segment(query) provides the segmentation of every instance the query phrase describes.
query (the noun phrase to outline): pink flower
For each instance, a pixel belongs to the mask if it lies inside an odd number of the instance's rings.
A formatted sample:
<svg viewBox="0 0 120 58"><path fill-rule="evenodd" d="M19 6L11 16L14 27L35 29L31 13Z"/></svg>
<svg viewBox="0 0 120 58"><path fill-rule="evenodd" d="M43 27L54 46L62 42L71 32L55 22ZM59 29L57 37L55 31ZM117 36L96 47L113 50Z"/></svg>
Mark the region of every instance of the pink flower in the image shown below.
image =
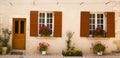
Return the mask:
<svg viewBox="0 0 120 58"><path fill-rule="evenodd" d="M94 46L94 43L91 43L92 46Z"/></svg>
<svg viewBox="0 0 120 58"><path fill-rule="evenodd" d="M91 45L92 47L89 49L93 49L94 46L98 44L102 44L104 47L108 48L108 46L107 46L103 43L100 42L102 41L98 41L91 43Z"/></svg>

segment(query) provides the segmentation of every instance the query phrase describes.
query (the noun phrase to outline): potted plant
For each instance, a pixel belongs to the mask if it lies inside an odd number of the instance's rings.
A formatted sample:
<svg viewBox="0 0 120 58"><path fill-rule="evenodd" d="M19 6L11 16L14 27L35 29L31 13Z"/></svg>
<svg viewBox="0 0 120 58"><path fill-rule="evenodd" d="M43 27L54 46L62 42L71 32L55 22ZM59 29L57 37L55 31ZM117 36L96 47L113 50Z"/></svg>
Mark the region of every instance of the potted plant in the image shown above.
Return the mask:
<svg viewBox="0 0 120 58"><path fill-rule="evenodd" d="M63 56L82 56L82 52L79 50L74 49L71 49L67 50L63 50L62 53Z"/></svg>
<svg viewBox="0 0 120 58"><path fill-rule="evenodd" d="M7 50L9 49L8 43L10 38L11 31L10 31L7 29L2 29L3 37L1 37L1 41L2 49L3 50L2 54L7 54Z"/></svg>
<svg viewBox="0 0 120 58"><path fill-rule="evenodd" d="M41 55L46 55L46 52L47 50L50 45L51 44L49 44L46 42L40 42L38 48L39 52L43 54Z"/></svg>
<svg viewBox="0 0 120 58"><path fill-rule="evenodd" d="M96 37L106 37L106 32L102 29L100 27L96 28L97 29L93 32L93 36Z"/></svg>
<svg viewBox="0 0 120 58"><path fill-rule="evenodd" d="M40 29L39 31L42 37L43 36L50 36L51 32L51 29L47 26L40 26L39 30Z"/></svg>
<svg viewBox="0 0 120 58"><path fill-rule="evenodd" d="M101 41L96 41L98 42L95 42L91 44L92 46L93 52L98 55L102 55L105 50L107 47L105 44L101 43Z"/></svg>
<svg viewBox="0 0 120 58"><path fill-rule="evenodd" d="M79 50L78 50L71 46L71 39L74 33L75 32L68 32L67 35L68 39L66 41L67 45L67 49L62 51L62 55L65 56L82 56L82 52Z"/></svg>

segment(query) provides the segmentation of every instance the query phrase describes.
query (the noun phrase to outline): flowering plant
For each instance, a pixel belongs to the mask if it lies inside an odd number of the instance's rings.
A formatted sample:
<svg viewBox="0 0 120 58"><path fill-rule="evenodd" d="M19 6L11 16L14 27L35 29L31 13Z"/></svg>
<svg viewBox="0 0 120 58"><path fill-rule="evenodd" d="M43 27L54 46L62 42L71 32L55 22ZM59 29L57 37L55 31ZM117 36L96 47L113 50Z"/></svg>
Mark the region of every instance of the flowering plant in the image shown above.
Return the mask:
<svg viewBox="0 0 120 58"><path fill-rule="evenodd" d="M82 51L75 49L75 47L73 46L71 46L71 42L73 42L71 40L74 33L75 32L69 32L71 31L67 32L67 35L68 39L66 41L67 45L67 49L62 51L62 55L65 56L82 56Z"/></svg>
<svg viewBox="0 0 120 58"><path fill-rule="evenodd" d="M94 37L99 36L103 36L107 33L99 27L95 29L97 30L94 31L94 36L93 34Z"/></svg>
<svg viewBox="0 0 120 58"><path fill-rule="evenodd" d="M40 42L38 47L37 47L40 52L45 51L49 48L47 47L51 45L46 42Z"/></svg>
<svg viewBox="0 0 120 58"><path fill-rule="evenodd" d="M39 30L40 28L40 34L43 35L47 36L51 34L51 29L49 27L45 26L40 26Z"/></svg>
<svg viewBox="0 0 120 58"><path fill-rule="evenodd" d="M107 46L103 43L100 42L102 41L98 41L90 44L93 46L89 49L93 49L94 54L95 53L100 52L104 52L106 48L108 48L108 46Z"/></svg>

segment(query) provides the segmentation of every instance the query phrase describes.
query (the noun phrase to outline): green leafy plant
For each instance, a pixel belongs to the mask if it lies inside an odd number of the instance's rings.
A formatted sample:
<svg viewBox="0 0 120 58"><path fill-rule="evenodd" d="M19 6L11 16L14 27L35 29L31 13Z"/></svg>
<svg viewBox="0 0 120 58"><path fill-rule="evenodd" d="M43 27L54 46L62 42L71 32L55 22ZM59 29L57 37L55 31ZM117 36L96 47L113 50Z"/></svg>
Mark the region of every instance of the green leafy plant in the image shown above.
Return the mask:
<svg viewBox="0 0 120 58"><path fill-rule="evenodd" d="M96 44L93 49L94 51L94 53L101 52L101 51L105 51L105 46L101 44Z"/></svg>
<svg viewBox="0 0 120 58"><path fill-rule="evenodd" d="M10 31L7 29L2 29L2 32L4 36L3 36L1 40L2 46L8 46L8 44L10 37L11 31Z"/></svg>
<svg viewBox="0 0 120 58"><path fill-rule="evenodd" d="M51 29L49 27L45 26L40 26L39 30L40 28L40 34L46 36L50 35L51 33Z"/></svg>
<svg viewBox="0 0 120 58"><path fill-rule="evenodd" d="M91 44L92 45L91 50L92 48L94 53L100 52L104 52L106 48L109 48L104 44L100 42L102 41L98 41Z"/></svg>
<svg viewBox="0 0 120 58"><path fill-rule="evenodd" d="M7 29L2 29L2 35L4 36L0 36L0 47L1 45L0 51L2 51L1 48L3 47L7 47L7 49L6 53L8 54L10 51L10 46L8 44L10 37L11 31L10 31Z"/></svg>

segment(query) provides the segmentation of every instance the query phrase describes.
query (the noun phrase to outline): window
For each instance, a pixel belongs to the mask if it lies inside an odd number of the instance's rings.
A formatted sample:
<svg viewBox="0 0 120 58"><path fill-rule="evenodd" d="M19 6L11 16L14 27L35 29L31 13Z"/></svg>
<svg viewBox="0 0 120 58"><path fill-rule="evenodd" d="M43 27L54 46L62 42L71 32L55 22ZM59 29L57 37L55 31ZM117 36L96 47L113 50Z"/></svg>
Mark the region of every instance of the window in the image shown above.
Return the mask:
<svg viewBox="0 0 120 58"><path fill-rule="evenodd" d="M81 14L80 18L81 16L80 20L81 24L80 22L80 36L83 37L91 37L93 32L94 29L95 31L95 27L96 29L99 25L102 29L103 28L104 31L106 31L106 37L115 37L115 12L111 12L97 13L91 13L88 11L83 11L82 10Z"/></svg>
<svg viewBox="0 0 120 58"><path fill-rule="evenodd" d="M51 35L49 36L58 37L62 37L62 12L60 11L44 12L40 12L40 13L37 11L30 11L30 36L33 36L38 37L36 36L41 36L41 34L39 34L39 26L44 26L45 25L51 28Z"/></svg>
<svg viewBox="0 0 120 58"><path fill-rule="evenodd" d="M103 13L91 13L90 16L90 30L89 28L90 33L89 36L92 37L93 35L94 30L98 27L99 27L104 30L106 30L106 23L105 14Z"/></svg>
<svg viewBox="0 0 120 58"><path fill-rule="evenodd" d="M49 26L47 27L51 28L51 35L49 36L53 36L54 24L54 17L53 12L41 12L40 14L39 12L39 17L38 26L38 36L41 36L40 32L39 31L40 31L39 27L42 26Z"/></svg>

